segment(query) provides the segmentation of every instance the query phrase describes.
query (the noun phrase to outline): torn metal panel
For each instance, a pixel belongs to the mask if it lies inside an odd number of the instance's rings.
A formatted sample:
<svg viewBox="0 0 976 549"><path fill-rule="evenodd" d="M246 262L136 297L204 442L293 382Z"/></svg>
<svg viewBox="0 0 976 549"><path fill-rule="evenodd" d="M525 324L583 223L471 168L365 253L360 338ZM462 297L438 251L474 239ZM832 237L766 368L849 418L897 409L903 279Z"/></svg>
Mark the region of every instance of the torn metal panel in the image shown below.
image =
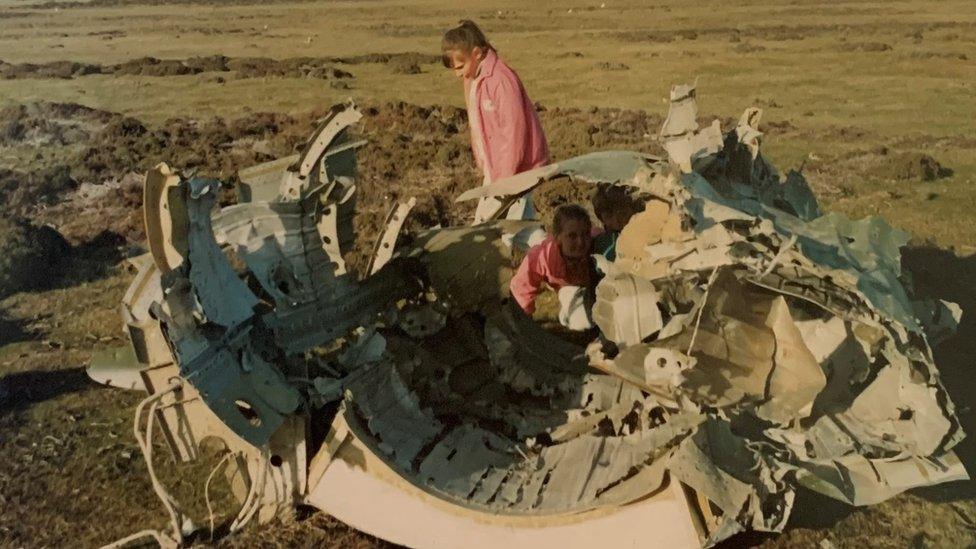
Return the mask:
<svg viewBox="0 0 976 549"><path fill-rule="evenodd" d="M373 274L385 265L393 255L397 238L409 213L416 204L416 198L412 197L406 202L402 203L396 203L388 215L386 220L384 233L378 241L372 255L371 264L367 270L369 274Z"/></svg>
<svg viewBox="0 0 976 549"><path fill-rule="evenodd" d="M739 143L745 145L754 160L759 157L762 133L759 129L759 123L761 119L763 111L755 107L749 107L741 116L735 130Z"/></svg>
<svg viewBox="0 0 976 549"><path fill-rule="evenodd" d="M969 479L966 469L953 451L942 456L925 458L911 456L888 459L869 459L857 454L845 456L830 461L802 462L797 470L797 480L803 486L824 495L858 506L877 504L907 490L922 486Z"/></svg>
<svg viewBox="0 0 976 549"><path fill-rule="evenodd" d="M685 496L676 482L668 482L651 496L625 506L600 508L589 512L544 518L494 513L478 513L451 504L407 482L374 455L353 436L346 437L341 444L330 442L339 440L346 429L340 424L335 437L326 442L328 447L339 447L306 501L357 528L410 547L433 547L439 544L448 546L533 548L543 546L599 545L612 539L635 544L655 543L663 547L691 547L700 543L694 520L685 503ZM436 541L429 535L432 530L437 531ZM418 529L416 524L424 524L428 528Z"/></svg>
<svg viewBox="0 0 976 549"><path fill-rule="evenodd" d="M186 211L188 219L187 236L187 247L188 279L195 289L195 296L208 320L228 329L240 324L252 317L258 300L237 275L216 242L211 221L211 211L216 201L216 195L219 189L219 182L211 180L192 179L185 184Z"/></svg>
<svg viewBox="0 0 976 549"><path fill-rule="evenodd" d="M237 171L240 182L237 188L239 202L243 203L252 202L268 202L275 201L279 196L281 184L287 170L298 162L300 155L296 154Z"/></svg>
<svg viewBox="0 0 976 549"><path fill-rule="evenodd" d="M288 177L281 182L280 195L285 200L298 200L303 198L319 184L336 180L342 177L351 178L355 168L355 160L354 149L363 142L348 142L347 129L360 120L363 114L353 106L335 106L317 129L300 154L296 166L288 170Z"/></svg>
<svg viewBox="0 0 976 549"><path fill-rule="evenodd" d="M145 366L139 360L132 346L112 348L94 352L89 365L86 369L87 375L93 380L101 384L129 390L147 390L140 374L141 369Z"/></svg>
<svg viewBox="0 0 976 549"><path fill-rule="evenodd" d="M359 414L366 419L366 424L372 433L377 437L379 442L402 467L409 467L418 454L430 441L440 433L443 427L431 413L422 409L416 395L412 393L390 365L379 363L368 367L366 374L359 377L346 389Z"/></svg>
<svg viewBox="0 0 976 549"><path fill-rule="evenodd" d="M603 151L587 154L564 161L537 168L506 178L501 179L488 185L468 190L457 197L456 202L460 202L489 197L518 197L524 195L545 181L564 176L594 184L598 183L640 185L646 177L656 174L654 163L659 160L655 157L631 151Z"/></svg>
<svg viewBox="0 0 976 549"><path fill-rule="evenodd" d="M783 184L782 193L782 198L785 203L789 204L796 215L800 218L806 220L811 220L819 217L823 214L812 190L800 172L795 170L790 170L787 175Z"/></svg>
<svg viewBox="0 0 976 549"><path fill-rule="evenodd" d="M284 415L293 412L302 401L298 391L286 382L280 372L251 348L249 337L254 326L256 298L233 270L214 239L210 213L215 200L217 185L214 181L195 179L181 184L172 191L181 193L186 210L171 213L173 233L185 233L187 245L186 261L168 273L164 285L164 306L157 305L157 316L166 327L180 363L180 375L198 389L203 400L241 437L255 444L264 443L284 420ZM212 327L207 333L200 329L203 324ZM182 227L179 222L183 215L186 221Z"/></svg>
<svg viewBox="0 0 976 549"><path fill-rule="evenodd" d="M122 316L132 347L139 362L145 366L155 366L172 363L173 359L172 352L157 320L150 313L150 308L153 303L162 302L163 294L159 271L151 254L146 254L131 261L137 269L136 275L123 297L122 308Z"/></svg>
<svg viewBox="0 0 976 549"><path fill-rule="evenodd" d="M285 354L292 355L302 353L337 340L358 327L376 322L385 317L391 306L399 300L416 297L422 288L417 277L415 265L408 261L392 261L372 277L333 298L312 302L288 311L266 313L262 318L264 325L274 332L274 342Z"/></svg>
<svg viewBox="0 0 976 549"><path fill-rule="evenodd" d="M655 165L660 160L656 157L630 151L603 151L581 155L557 164L560 175L567 175L574 179L583 181L593 184L601 183L612 184L637 185L639 181L656 174Z"/></svg>
<svg viewBox="0 0 976 549"><path fill-rule="evenodd" d="M704 423L696 433L684 440L671 458L671 471L679 479L704 495L723 512L722 525L716 531L722 536L728 536L742 530L744 525L762 531L778 531L783 527L789 515L793 499L792 489L771 474L765 461L739 437L731 431L728 424L714 419ZM719 541L719 535L708 540L713 543ZM748 524L742 525L742 519L748 516Z"/></svg>
<svg viewBox="0 0 976 549"><path fill-rule="evenodd" d="M438 298L449 303L452 310L458 312L483 311L496 307L499 301L509 293L509 284L513 271L510 262L508 249L501 240L502 232L501 224L490 223L472 227L452 228L430 231L418 235L411 249L404 252L406 256L417 257L423 263L430 280L430 285Z"/></svg>
<svg viewBox="0 0 976 549"><path fill-rule="evenodd" d="M143 200L144 208L144 218L148 247L158 269L164 274L182 263L185 258L187 245L186 226L186 207L183 193L179 190L180 178L164 163L160 163L147 173L144 184Z"/></svg>
<svg viewBox="0 0 976 549"><path fill-rule="evenodd" d="M335 281L340 273L323 249L315 218L314 203L318 199L314 197L303 202L257 202L231 206L223 209L212 217L217 240L232 245L266 293L275 300L277 307L285 310L332 297L343 288Z"/></svg>
<svg viewBox="0 0 976 549"><path fill-rule="evenodd" d="M765 325L772 330L776 343L773 369L768 379L766 393L767 401L756 409L757 416L782 424L789 424L796 420L810 415L815 399L826 385L826 376L808 348L795 324L786 300L782 297L777 297L773 302Z"/></svg>
<svg viewBox="0 0 976 549"><path fill-rule="evenodd" d="M837 420L855 437L861 445L891 452L898 452L910 455L929 455L937 452L946 434L953 430L952 420L943 410L936 399L936 388L928 382L919 379L920 375L907 360L898 360L878 370L874 379L854 400L848 409L836 416Z"/></svg>
<svg viewBox="0 0 976 549"><path fill-rule="evenodd" d="M670 92L670 101L668 113L661 129L661 136L665 138L677 137L698 130L698 110L695 98L695 85L682 84L673 86Z"/></svg>
<svg viewBox="0 0 976 549"><path fill-rule="evenodd" d="M962 317L962 309L958 304L942 300L917 300L912 302L913 309L926 335L930 345L936 346L943 341L955 335Z"/></svg>
<svg viewBox="0 0 976 549"><path fill-rule="evenodd" d="M663 321L657 305L659 298L653 285L649 280L625 274L606 276L596 288L596 303L593 307L593 319L605 336L623 346L635 345L663 328Z"/></svg>
<svg viewBox="0 0 976 549"><path fill-rule="evenodd" d="M720 151L722 147L722 135L719 122L715 121L704 129L700 129L697 120L698 110L695 98L695 85L677 85L672 88L670 96L671 101L668 114L662 126L660 134L671 161L685 173L691 173L693 164Z"/></svg>
<svg viewBox="0 0 976 549"><path fill-rule="evenodd" d="M464 192L456 198L455 202L460 202L490 197L516 196L528 192L544 180L557 173L558 165L551 164L540 167L508 177L500 179L490 184L474 188Z"/></svg>

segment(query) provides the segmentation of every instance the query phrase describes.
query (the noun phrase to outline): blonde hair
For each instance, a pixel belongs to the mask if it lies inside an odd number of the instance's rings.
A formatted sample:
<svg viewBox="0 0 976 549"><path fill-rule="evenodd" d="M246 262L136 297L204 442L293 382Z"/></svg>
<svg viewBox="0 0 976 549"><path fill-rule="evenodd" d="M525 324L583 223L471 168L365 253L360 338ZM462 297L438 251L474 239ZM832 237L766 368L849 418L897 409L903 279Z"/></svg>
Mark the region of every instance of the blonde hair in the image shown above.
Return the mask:
<svg viewBox="0 0 976 549"><path fill-rule="evenodd" d="M475 48L481 48L484 50L494 49L488 41L479 27L472 20L461 20L459 25L445 32L442 39L442 63L447 68L452 68L453 64L449 54L450 51L457 50L467 53L471 52Z"/></svg>

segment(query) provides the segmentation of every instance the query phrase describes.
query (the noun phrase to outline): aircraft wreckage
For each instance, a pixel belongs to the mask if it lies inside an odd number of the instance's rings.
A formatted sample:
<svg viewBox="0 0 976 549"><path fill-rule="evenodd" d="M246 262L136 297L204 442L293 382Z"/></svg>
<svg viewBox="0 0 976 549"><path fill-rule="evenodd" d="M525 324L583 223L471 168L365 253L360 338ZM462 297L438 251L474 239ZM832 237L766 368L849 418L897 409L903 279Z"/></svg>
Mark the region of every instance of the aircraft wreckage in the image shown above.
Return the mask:
<svg viewBox="0 0 976 549"><path fill-rule="evenodd" d="M150 394L136 409L135 432L171 526L165 531L145 531L119 543L150 535L166 546L181 545L192 526L151 469L154 424L180 460L198 459L205 444L222 448L224 470L242 504L229 532L306 503L367 533L414 547L708 546L743 530L780 531L787 522L798 486L855 505L871 505L913 487L969 478L952 449L964 436L932 359L931 344L954 331L960 309L952 303L916 301L901 272L899 250L908 237L876 217L857 221L821 210L800 172L781 177L760 153L759 110L748 109L735 128L723 135L718 122L699 128L693 86L676 86L661 134L669 159L630 152L599 152L566 160L468 191L458 200L495 200L496 214L471 226L429 229L397 247L398 234L412 203L394 205L365 279L348 272L342 256L353 244L356 142L349 131L361 115L351 104L333 109L300 154L240 171L239 203L214 210L219 181L178 175L162 164L146 176L144 209L150 254L137 259L138 274L124 298L123 315L132 346L97 355L89 374L102 383L146 390ZM512 306L507 294L512 268L511 234L539 222L502 220L508 205L535 189L565 178L591 186L619 185L644 206L621 232L615 262L604 262L592 314L599 332L586 348L548 331Z"/></svg>

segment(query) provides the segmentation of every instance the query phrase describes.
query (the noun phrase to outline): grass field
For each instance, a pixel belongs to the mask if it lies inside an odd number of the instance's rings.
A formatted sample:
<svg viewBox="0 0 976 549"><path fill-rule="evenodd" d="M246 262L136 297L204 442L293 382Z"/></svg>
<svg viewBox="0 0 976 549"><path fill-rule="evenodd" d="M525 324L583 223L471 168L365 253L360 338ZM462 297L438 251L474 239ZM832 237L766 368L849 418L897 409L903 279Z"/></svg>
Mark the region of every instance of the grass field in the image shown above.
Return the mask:
<svg viewBox="0 0 976 549"><path fill-rule="evenodd" d="M0 0L0 60L9 64L69 61L107 66L147 56L183 60L198 56L351 58L368 54L412 52L439 55L440 32L463 17L477 20L506 60L519 72L532 98L548 110L544 119L556 153L586 149L586 123L609 128L618 109L664 116L669 87L697 79L702 119L734 120L752 104L764 108L765 154L780 170L801 166L825 207L855 216L879 215L915 235L906 260L923 292L959 302L968 316L976 316L976 32L976 1L703 2L594 0L590 2L454 2L369 0L332 2L115 0L80 2ZM129 277L113 255L101 259L73 258L65 268L72 273L49 290L17 293L0 302L0 547L95 546L163 521L128 426L136 396L92 387L81 370L93 349L122 343L117 307ZM340 80L269 76L238 78L231 71L176 75L91 74L72 77L0 78L0 108L41 101L78 104L133 117L151 129L165 127L170 120L235 120L262 112L302 116L350 97L365 105L463 106L460 82L429 59L406 72L387 62L333 62L353 77ZM800 498L790 527L781 537L739 539L737 543L806 547L826 540L838 547L964 547L976 545L976 489L971 482L910 493L871 508L852 510ZM379 543L321 516L251 530L229 543L244 546L373 545ZM960 334L936 352L967 432L975 431L971 367L976 349L976 321L965 321ZM4 145L0 134L0 167L25 171L65 159L79 145ZM206 464L181 469L166 463L164 473L201 518L205 516L198 479ZM407 172L414 186L429 180L448 195L459 185L450 178L477 181L472 168L465 163L446 170L419 168ZM595 148L625 145L655 151L652 128L634 139L601 141ZM925 181L924 154L944 167L942 175ZM967 439L960 453L973 471L976 447ZM409 133L412 126L391 124L371 132ZM376 178L366 183L396 187L399 181ZM563 122L579 108L579 122Z"/></svg>

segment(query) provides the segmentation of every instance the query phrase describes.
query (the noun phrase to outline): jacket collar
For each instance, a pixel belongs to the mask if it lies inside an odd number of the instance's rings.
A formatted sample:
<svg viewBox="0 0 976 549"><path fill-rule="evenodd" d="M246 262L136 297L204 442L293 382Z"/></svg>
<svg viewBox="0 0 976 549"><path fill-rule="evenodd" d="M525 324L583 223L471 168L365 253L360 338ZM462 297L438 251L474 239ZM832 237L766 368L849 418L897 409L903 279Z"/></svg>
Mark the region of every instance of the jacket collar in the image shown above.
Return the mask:
<svg viewBox="0 0 976 549"><path fill-rule="evenodd" d="M478 72L475 78L480 79L491 76L498 62L498 58L494 49L489 49L484 58L479 65Z"/></svg>

